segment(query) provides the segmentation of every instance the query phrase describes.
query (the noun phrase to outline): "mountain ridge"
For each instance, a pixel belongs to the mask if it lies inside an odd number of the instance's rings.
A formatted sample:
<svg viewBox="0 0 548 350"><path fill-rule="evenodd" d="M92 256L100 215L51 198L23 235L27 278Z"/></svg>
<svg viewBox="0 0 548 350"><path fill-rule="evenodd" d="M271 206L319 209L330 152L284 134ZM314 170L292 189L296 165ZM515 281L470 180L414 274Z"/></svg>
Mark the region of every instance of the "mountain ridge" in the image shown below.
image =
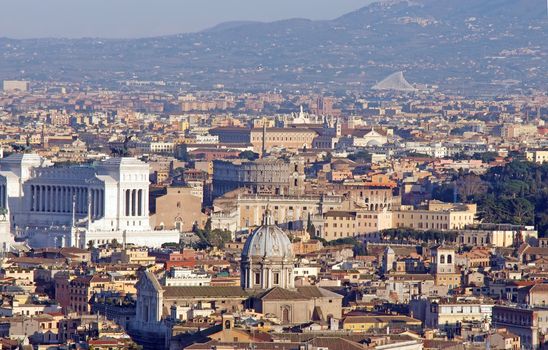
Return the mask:
<svg viewBox="0 0 548 350"><path fill-rule="evenodd" d="M283 87L317 89L368 89L376 81L396 71L405 71L410 81L436 84L452 89L468 84L485 85L500 80L511 79L520 81L522 89L546 87L546 60L547 24L544 0L422 0L377 2L334 19L317 21L297 18L271 22L238 21L220 24L205 31L139 39L0 39L0 56L6 64L0 66L0 79L19 78L21 69L25 71L25 78L35 80L84 81L101 85L116 85L120 81L136 79L147 80L184 81L196 88L206 88L220 82L229 88L265 90Z"/></svg>

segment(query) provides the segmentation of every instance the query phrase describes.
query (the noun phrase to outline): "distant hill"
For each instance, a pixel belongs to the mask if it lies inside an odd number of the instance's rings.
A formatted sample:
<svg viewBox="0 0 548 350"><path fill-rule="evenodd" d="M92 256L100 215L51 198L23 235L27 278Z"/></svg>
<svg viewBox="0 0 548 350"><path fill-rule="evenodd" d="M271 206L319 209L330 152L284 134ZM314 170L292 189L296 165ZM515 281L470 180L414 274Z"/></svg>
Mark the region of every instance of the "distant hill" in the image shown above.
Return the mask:
<svg viewBox="0 0 548 350"><path fill-rule="evenodd" d="M262 23L263 22L255 21L231 21L229 22L224 22L210 28L206 29L201 32L206 33L211 33L220 32L244 26L258 24Z"/></svg>
<svg viewBox="0 0 548 350"><path fill-rule="evenodd" d="M170 82L186 82L198 88L208 88L217 83L223 83L227 88L247 90L298 89L365 90L393 72L404 71L409 82L435 84L452 91L499 91L509 87L495 84L500 81L513 80L520 82L514 88L548 88L548 51L548 23L545 0L418 0L414 1L384 1L375 3L330 21L314 21L303 19L292 19L268 23L254 22L228 22L198 33L130 40L66 39L14 40L0 38L0 79L23 77L38 80L83 81L109 86L125 80L162 80Z"/></svg>

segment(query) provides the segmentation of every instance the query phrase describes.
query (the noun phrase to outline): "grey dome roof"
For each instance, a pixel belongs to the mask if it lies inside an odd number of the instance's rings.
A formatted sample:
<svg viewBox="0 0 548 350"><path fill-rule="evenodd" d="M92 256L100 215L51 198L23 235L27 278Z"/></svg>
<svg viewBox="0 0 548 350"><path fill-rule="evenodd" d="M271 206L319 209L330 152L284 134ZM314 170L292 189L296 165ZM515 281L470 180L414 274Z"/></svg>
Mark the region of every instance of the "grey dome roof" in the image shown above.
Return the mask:
<svg viewBox="0 0 548 350"><path fill-rule="evenodd" d="M294 258L291 242L285 232L277 226L272 224L269 214L267 213L263 221L263 225L256 229L246 240L242 253L242 258L260 257L263 258Z"/></svg>

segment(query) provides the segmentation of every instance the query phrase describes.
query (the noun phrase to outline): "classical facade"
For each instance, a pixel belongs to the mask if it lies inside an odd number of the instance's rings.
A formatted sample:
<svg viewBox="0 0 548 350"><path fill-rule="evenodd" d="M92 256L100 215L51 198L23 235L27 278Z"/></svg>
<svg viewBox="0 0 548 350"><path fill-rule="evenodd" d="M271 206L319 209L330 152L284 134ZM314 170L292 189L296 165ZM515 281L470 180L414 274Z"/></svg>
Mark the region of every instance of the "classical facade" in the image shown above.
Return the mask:
<svg viewBox="0 0 548 350"><path fill-rule="evenodd" d="M244 188L252 193L272 195L298 195L304 193L304 182L305 178L304 169L304 160L293 158L290 160L264 158L255 161L237 160L231 161L219 160L213 161L213 197L218 197L226 193L239 188Z"/></svg>
<svg viewBox="0 0 548 350"><path fill-rule="evenodd" d="M387 130L380 129L371 128L373 129L358 129L354 130L352 137L352 145L356 147L363 147L382 146L388 142L388 135Z"/></svg>
<svg viewBox="0 0 548 350"><path fill-rule="evenodd" d="M0 161L0 185L5 193L4 202L9 215L10 231L18 237L27 240L32 247L54 246L58 247L71 246L83 248L90 244L102 244L114 240L142 245L158 246L167 241L179 241L178 233L174 231L155 231L150 228L148 206L149 194L149 168L147 164L134 158L111 158L91 166L53 167L51 163L35 154L14 154Z"/></svg>
<svg viewBox="0 0 548 350"><path fill-rule="evenodd" d="M283 228L291 230L305 229L309 218L331 210L339 210L342 206L344 202L342 196L313 195L297 196L272 196L253 194L240 194L232 198L221 197L214 201L215 212L211 216L213 228L226 229L233 231L239 231L261 226L263 214L267 206L270 208L272 218L274 223Z"/></svg>

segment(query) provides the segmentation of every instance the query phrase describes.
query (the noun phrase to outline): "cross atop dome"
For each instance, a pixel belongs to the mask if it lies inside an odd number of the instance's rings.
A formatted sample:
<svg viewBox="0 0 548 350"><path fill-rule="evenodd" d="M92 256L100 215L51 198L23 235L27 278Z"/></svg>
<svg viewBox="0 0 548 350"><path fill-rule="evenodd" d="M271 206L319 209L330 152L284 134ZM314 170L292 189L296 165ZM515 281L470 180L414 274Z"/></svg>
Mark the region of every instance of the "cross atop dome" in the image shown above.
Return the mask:
<svg viewBox="0 0 548 350"><path fill-rule="evenodd" d="M262 225L265 226L269 226L273 225L273 221L271 212L269 206L269 204L267 204L265 211L263 215L263 221Z"/></svg>

